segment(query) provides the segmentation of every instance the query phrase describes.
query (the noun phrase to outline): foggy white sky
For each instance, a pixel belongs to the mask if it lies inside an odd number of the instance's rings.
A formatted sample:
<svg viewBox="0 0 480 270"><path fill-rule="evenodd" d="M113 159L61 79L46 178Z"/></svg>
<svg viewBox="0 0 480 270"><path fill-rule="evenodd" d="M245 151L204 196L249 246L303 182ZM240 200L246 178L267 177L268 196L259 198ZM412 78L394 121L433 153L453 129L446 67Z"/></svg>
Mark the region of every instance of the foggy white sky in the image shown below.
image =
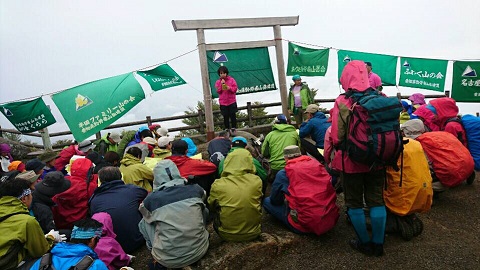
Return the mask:
<svg viewBox="0 0 480 270"><path fill-rule="evenodd" d="M73 87L88 82L136 70L159 63L196 48L196 31L174 31L170 21L176 19L200 19L293 16L300 15L298 26L282 28L283 39L349 50L405 56L454 60L465 59L480 59L480 37L478 33L480 1L423 1L419 0L391 1L249 1L72 1L43 1L1 0L0 5L0 103L46 94ZM197 51L169 63L189 84L156 92L146 92L146 99L116 123L145 119L146 114L156 118L180 114L203 98L198 55ZM206 31L206 43L273 39L273 31L270 27L257 29L217 30ZM331 50L327 77L302 77L310 86L320 90L315 98L332 98L338 95L336 51ZM238 96L239 107L245 105L247 101L275 102L281 100L278 90ZM49 96L45 96L44 101L51 106L57 123L48 128L52 132L67 130L67 125ZM462 113L473 113L480 110L478 104L463 104L459 106ZM435 94L439 92L399 87L403 95L421 91L425 94ZM451 62L449 62L445 91L451 89ZM274 48L270 48L273 73L277 77ZM5 128L14 128L4 116L0 116L0 125ZM384 91L391 96L397 92L397 87L386 87ZM287 43L283 42L285 61L287 61ZM175 126L169 122L166 126Z"/></svg>

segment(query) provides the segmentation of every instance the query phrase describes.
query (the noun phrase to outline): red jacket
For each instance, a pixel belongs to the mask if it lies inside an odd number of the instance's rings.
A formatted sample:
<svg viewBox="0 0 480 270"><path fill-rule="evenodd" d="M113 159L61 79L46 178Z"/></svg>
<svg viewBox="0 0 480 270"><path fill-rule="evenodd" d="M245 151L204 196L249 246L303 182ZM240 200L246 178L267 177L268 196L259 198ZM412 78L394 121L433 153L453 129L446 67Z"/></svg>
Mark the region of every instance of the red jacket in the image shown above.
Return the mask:
<svg viewBox="0 0 480 270"><path fill-rule="evenodd" d="M445 131L450 133L460 140L465 147L467 147L467 141L466 132L462 125L458 122L454 121L447 121L450 119L456 119L458 116L459 110L454 99L446 97L444 98L438 98L430 101L430 103L435 109L437 113L437 120L441 131Z"/></svg>
<svg viewBox="0 0 480 270"><path fill-rule="evenodd" d="M65 173L65 166L69 163L71 158L75 155L84 155L84 153L78 150L78 145L70 145L70 146L64 149L59 153L59 157L56 159L54 167L55 167L57 171L61 171Z"/></svg>
<svg viewBox="0 0 480 270"><path fill-rule="evenodd" d="M164 159L169 159L173 161L177 166L182 177L186 178L190 175L197 176L201 176L208 175L213 173L217 170L216 166L212 163L208 161L204 160L193 159L186 156L169 156Z"/></svg>
<svg viewBox="0 0 480 270"><path fill-rule="evenodd" d="M89 199L92 195L97 186L97 175L93 173L93 164L89 159L81 158L74 161L71 168L71 176L66 177L71 181L71 185L69 189L62 193L56 195L51 199L57 204L52 208L57 229L69 229L73 228L73 223L87 217ZM87 186L87 175L89 175L89 183ZM91 173L88 172L91 168Z"/></svg>

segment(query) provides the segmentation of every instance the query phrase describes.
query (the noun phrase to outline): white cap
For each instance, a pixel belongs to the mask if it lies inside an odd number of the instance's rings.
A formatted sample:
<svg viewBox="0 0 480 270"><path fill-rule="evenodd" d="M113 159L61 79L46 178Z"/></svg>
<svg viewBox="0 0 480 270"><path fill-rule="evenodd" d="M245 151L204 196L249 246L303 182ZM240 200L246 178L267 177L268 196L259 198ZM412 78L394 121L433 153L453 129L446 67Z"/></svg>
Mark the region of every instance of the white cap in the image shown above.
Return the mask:
<svg viewBox="0 0 480 270"><path fill-rule="evenodd" d="M173 141L174 139L173 137L163 136L158 139L158 146L161 147L166 147L169 143Z"/></svg>

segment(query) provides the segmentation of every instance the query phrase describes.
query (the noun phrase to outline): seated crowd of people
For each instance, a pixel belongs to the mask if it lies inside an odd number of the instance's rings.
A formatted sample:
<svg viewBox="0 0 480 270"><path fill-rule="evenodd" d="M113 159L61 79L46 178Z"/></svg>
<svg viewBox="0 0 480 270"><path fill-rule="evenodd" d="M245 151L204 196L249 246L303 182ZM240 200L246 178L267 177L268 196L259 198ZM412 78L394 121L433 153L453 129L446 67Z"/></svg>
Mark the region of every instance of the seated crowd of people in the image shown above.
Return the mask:
<svg viewBox="0 0 480 270"><path fill-rule="evenodd" d="M261 222L263 209L294 233L321 235L334 228L340 216L337 196L343 189L348 218L357 236L348 243L353 249L369 256L382 256L385 231L399 231L406 240L409 236L404 227L408 225L416 226L413 234L419 235L423 225L416 214L429 211L434 196L465 181L470 185L475 177L474 168L478 161L468 146L467 133L458 116L458 108L452 98L432 99L427 105L422 94L411 95L411 104L397 101L396 121L403 150L396 151L394 163L375 161L369 165L352 154L348 111L355 99L360 104L361 95L375 95L388 99L369 87L365 62L352 61L346 65L340 81L347 94L338 96L328 118L315 103L308 105L304 111L305 120L297 131L284 114L277 116L261 147L261 154L269 160L269 168L264 168L249 150L247 138L239 136L231 137L230 131L223 131L207 145L209 160L204 160L196 153L197 149L191 138L173 139L166 128L156 125L141 127L135 132L125 132L122 138L118 133L108 133L95 143L88 140L68 146L59 153L48 151L25 164L13 160L9 145L1 144L2 172L0 183L0 269L45 269L49 266L59 269L118 269L129 266L134 256L130 255L145 245L151 252L150 269L182 268L198 261L208 252L210 236L206 226L212 222L214 231L225 241L250 241L258 238L262 231ZM369 209L370 234L367 229L365 208ZM446 157L459 159L463 162L444 162ZM388 227L392 219L397 227Z"/></svg>

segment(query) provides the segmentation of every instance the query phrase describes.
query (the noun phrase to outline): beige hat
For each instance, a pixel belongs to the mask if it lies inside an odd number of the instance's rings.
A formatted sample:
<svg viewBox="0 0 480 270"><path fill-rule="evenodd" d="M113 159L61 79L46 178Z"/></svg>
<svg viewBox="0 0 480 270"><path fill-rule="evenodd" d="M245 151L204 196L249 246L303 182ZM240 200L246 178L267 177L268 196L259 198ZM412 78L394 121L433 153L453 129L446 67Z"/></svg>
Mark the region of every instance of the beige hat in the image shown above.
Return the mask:
<svg viewBox="0 0 480 270"><path fill-rule="evenodd" d="M304 113L310 113L314 114L314 113L318 112L319 108L319 106L315 104L312 104L308 105Z"/></svg>
<svg viewBox="0 0 480 270"><path fill-rule="evenodd" d="M162 147L166 147L169 143L173 141L174 139L173 137L165 136L158 138L158 146L164 148Z"/></svg>
<svg viewBox="0 0 480 270"><path fill-rule="evenodd" d="M110 133L109 138L111 138L115 143L119 143L121 140L120 134L115 132L111 132L113 133Z"/></svg>
<svg viewBox="0 0 480 270"><path fill-rule="evenodd" d="M291 145L286 147L285 147L283 151L284 155L284 157L288 157L289 158L301 156L301 152L299 147L295 145Z"/></svg>
<svg viewBox="0 0 480 270"><path fill-rule="evenodd" d="M161 127L156 130L156 131L159 135L163 137L163 136L167 136L168 132L168 129L165 127Z"/></svg>
<svg viewBox="0 0 480 270"><path fill-rule="evenodd" d="M403 123L400 127L406 137L413 139L415 139L419 136L426 132L424 124L420 119L414 119L406 121L404 124Z"/></svg>
<svg viewBox="0 0 480 270"><path fill-rule="evenodd" d="M143 143L144 142L151 145L157 145L157 142L154 138L150 137L146 137L143 139Z"/></svg>
<svg viewBox="0 0 480 270"><path fill-rule="evenodd" d="M31 183L34 183L38 179L40 175L37 175L33 170L29 170L19 174L14 178L17 179L21 179L26 180Z"/></svg>

